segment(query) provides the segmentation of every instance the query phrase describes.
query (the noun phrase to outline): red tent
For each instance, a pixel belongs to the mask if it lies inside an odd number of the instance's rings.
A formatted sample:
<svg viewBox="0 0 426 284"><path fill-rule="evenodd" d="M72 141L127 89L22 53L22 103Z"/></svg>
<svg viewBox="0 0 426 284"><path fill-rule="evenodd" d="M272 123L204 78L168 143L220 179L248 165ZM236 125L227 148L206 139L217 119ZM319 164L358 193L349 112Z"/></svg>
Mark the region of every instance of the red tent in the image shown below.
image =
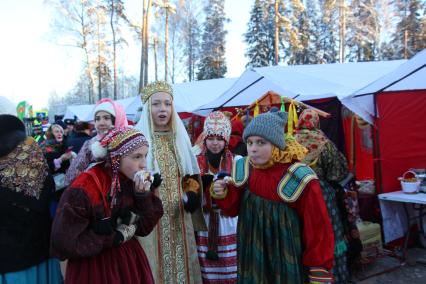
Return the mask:
<svg viewBox="0 0 426 284"><path fill-rule="evenodd" d="M343 104L369 122L374 125L373 137L374 145L373 150L375 175L377 192L381 193L402 190L398 179L403 173L411 168L421 168L426 169L426 120L425 116L426 110L426 48L392 72L355 93L355 94L342 100Z"/></svg>
<svg viewBox="0 0 426 284"><path fill-rule="evenodd" d="M400 190L400 184L397 178L410 168L426 168L426 90L418 90L416 91L407 91L385 92L377 93L376 98L377 110L380 115L375 120L375 158L376 164L375 169L380 192L390 192Z"/></svg>

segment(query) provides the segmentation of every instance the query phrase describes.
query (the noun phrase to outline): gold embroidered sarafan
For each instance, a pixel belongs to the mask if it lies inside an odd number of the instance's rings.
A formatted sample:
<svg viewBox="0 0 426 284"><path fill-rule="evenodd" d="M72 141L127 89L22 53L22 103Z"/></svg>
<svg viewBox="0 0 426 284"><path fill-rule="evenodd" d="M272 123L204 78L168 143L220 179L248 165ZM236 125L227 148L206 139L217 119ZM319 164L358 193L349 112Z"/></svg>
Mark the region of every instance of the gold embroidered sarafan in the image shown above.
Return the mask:
<svg viewBox="0 0 426 284"><path fill-rule="evenodd" d="M194 232L192 225L191 215L184 211L182 200L183 191L180 185L180 179L177 153L172 133L154 133L153 138L154 154L160 170L163 180L159 190L161 200L163 204L164 214L156 228L158 252L157 257L158 273L160 279L156 278L156 283L197 283L201 281L201 277L196 248Z"/></svg>

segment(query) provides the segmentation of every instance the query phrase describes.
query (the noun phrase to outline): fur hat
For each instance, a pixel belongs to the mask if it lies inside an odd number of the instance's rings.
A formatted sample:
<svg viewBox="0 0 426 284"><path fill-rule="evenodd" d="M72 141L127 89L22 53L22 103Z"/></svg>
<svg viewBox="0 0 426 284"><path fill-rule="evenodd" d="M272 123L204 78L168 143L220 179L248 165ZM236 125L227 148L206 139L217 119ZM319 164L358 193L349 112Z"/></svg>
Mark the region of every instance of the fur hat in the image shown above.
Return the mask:
<svg viewBox="0 0 426 284"><path fill-rule="evenodd" d="M243 138L246 143L247 138L251 136L258 136L262 137L284 151L286 145L285 140L284 133L284 128L287 122L288 114L285 112L278 112L274 111L276 112L271 112L260 114L254 118L252 120L245 129L243 134Z"/></svg>
<svg viewBox="0 0 426 284"><path fill-rule="evenodd" d="M218 136L222 138L228 145L231 133L231 123L228 117L222 112L218 111L214 111L209 114L205 120L204 124L204 128L205 138L207 138L211 136Z"/></svg>
<svg viewBox="0 0 426 284"><path fill-rule="evenodd" d="M5 114L1 114L0 117L0 158L8 154L14 150L20 143L24 141L27 135L26 134L25 126L22 121L13 115Z"/></svg>
<svg viewBox="0 0 426 284"><path fill-rule="evenodd" d="M116 192L120 190L119 173L120 161L121 157L125 156L142 146L149 146L145 136L138 129L127 127L123 127L121 128L115 128L111 130L99 141L94 142L91 147L92 153L95 158L109 158L111 163L112 175L112 182L110 195L112 199L111 206L115 205L116 199L115 201Z"/></svg>

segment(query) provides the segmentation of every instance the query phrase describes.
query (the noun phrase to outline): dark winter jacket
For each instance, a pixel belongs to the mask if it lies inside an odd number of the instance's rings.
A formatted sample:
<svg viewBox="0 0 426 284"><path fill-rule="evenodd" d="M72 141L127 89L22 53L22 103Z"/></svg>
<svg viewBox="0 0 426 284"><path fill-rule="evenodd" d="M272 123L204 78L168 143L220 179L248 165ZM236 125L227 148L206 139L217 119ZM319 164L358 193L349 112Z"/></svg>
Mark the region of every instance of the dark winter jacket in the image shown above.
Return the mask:
<svg viewBox="0 0 426 284"><path fill-rule="evenodd" d="M72 151L78 154L84 143L86 141L92 138L91 136L83 132L78 132L76 133L72 137L68 137L67 141L69 147L72 147Z"/></svg>

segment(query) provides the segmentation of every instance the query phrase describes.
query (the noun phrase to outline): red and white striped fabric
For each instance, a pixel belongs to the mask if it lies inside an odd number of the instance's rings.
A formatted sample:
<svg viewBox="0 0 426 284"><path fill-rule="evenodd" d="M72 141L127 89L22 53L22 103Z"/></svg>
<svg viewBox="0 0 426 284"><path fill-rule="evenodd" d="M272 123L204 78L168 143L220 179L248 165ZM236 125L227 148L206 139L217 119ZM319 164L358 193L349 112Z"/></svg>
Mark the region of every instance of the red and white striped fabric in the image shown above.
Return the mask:
<svg viewBox="0 0 426 284"><path fill-rule="evenodd" d="M219 234L217 246L217 251L219 258L218 260L210 260L205 257L208 250L208 231L203 231L197 232L196 238L198 254L200 263L203 281L204 284L229 284L237 282L237 241L236 232L238 217L228 217L219 215ZM207 224L209 223L209 214L204 214Z"/></svg>

